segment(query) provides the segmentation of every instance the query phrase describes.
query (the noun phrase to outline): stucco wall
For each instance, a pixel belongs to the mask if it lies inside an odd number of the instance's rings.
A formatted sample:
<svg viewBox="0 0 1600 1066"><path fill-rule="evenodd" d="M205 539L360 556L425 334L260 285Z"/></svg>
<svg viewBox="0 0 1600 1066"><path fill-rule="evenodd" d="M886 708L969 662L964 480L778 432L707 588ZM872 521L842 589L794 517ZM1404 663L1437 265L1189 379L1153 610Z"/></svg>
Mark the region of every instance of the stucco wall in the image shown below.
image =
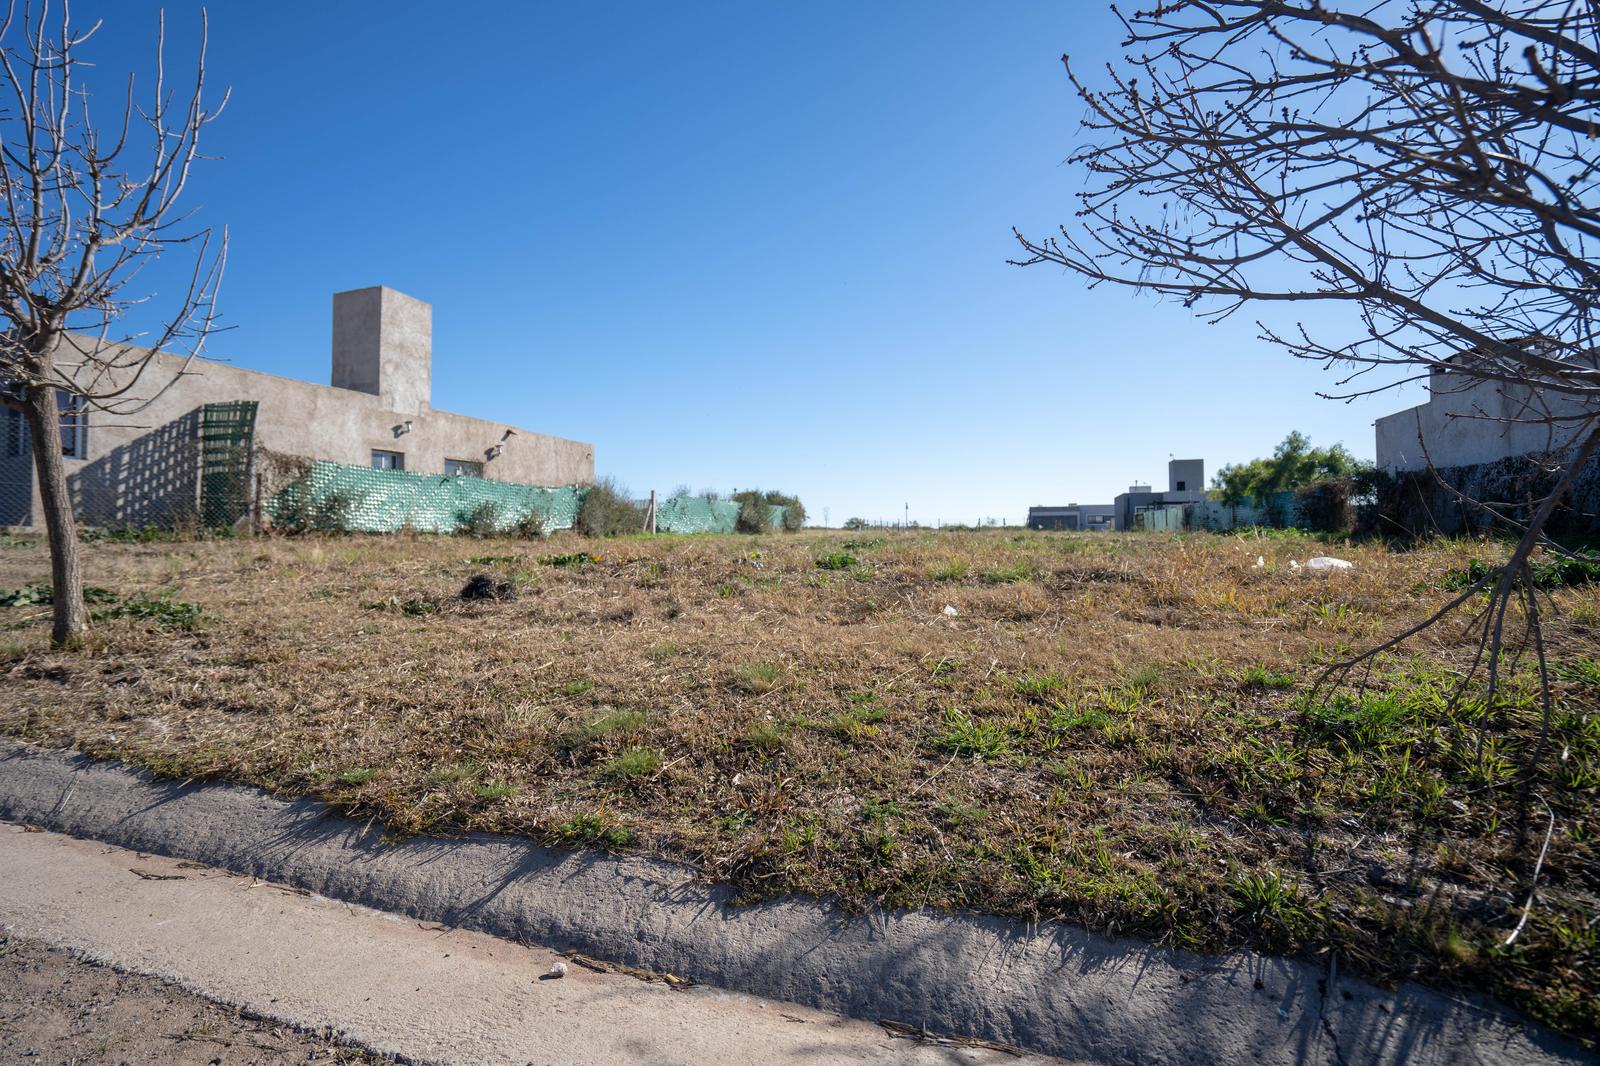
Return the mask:
<svg viewBox="0 0 1600 1066"><path fill-rule="evenodd" d="M152 398L147 408L127 415L91 412L86 459L66 461L75 490L116 491L126 494L184 491L174 483L182 475L183 457L176 453L184 439L192 439L195 414L203 404L247 400L258 402L255 443L267 449L303 457L366 466L374 449L402 452L407 471L443 474L445 458L482 462L484 479L532 485L557 486L591 482L594 474L594 446L504 424L431 409L425 403L416 411L391 411L381 396L272 375L219 363L197 361L163 393L159 391L185 366L183 358L158 352L129 397ZM516 429L495 459L485 457L509 429ZM30 471L28 487L33 495L32 515L41 514ZM410 419L411 431L397 436L394 429ZM21 486L0 486L0 491L16 491Z"/></svg>
<svg viewBox="0 0 1600 1066"><path fill-rule="evenodd" d="M1530 402L1530 389L1484 381L1459 386L1448 374L1434 373L1430 382L1430 402L1379 418L1375 424L1377 466L1388 473L1426 469L1430 462L1439 469L1488 463L1519 455L1561 450L1571 438L1572 427L1527 424L1548 414L1573 414L1582 409L1575 400L1557 397L1540 406Z"/></svg>

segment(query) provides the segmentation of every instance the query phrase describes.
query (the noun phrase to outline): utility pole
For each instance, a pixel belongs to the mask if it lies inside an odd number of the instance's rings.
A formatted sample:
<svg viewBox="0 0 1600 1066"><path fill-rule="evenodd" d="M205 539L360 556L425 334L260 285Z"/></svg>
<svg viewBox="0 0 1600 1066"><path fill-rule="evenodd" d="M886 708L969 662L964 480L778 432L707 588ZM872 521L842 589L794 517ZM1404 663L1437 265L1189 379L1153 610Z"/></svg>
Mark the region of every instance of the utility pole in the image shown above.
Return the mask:
<svg viewBox="0 0 1600 1066"><path fill-rule="evenodd" d="M903 528L909 529L909 504L907 501L904 505L904 519Z"/></svg>

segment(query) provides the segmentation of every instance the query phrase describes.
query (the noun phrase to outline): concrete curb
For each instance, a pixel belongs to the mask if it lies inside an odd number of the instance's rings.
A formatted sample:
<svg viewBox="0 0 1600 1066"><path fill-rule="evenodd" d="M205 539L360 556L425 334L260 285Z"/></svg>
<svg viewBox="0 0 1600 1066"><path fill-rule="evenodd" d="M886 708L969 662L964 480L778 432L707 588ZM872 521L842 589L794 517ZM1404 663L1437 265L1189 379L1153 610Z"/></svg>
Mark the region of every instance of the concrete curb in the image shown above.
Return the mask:
<svg viewBox="0 0 1600 1066"><path fill-rule="evenodd" d="M665 862L541 848L520 840L484 835L381 843L381 830L334 816L313 800L284 801L240 786L161 783L124 767L0 739L0 818L131 848L196 861L384 910L694 978L714 985L871 1020L893 1019L937 1031L969 1034L1070 1058L1120 1063L1452 1063L1517 1064L1591 1061L1579 1046L1487 1006L1407 984L1392 992L1343 976L1328 990L1326 970L1297 961L1244 954L1212 958L1167 951L1060 926L1031 930L1018 922L964 915L888 912L857 920L811 902L790 900L734 909L725 890L698 883L691 871Z"/></svg>

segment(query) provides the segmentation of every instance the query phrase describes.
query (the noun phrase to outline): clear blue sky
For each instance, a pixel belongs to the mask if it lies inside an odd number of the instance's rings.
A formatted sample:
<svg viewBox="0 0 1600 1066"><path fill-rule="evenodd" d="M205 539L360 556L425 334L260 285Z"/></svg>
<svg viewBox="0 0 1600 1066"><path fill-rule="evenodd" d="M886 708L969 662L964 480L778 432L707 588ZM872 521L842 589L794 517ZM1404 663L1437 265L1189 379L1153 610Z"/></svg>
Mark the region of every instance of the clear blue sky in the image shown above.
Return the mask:
<svg viewBox="0 0 1600 1066"><path fill-rule="evenodd" d="M1099 0L1005 3L441 3L214 2L210 74L234 94L207 147L221 158L196 172L189 201L233 236L221 310L232 329L211 351L242 366L327 381L331 292L384 283L434 304L434 406L595 443L598 467L635 489L765 487L799 493L814 516L924 519L1021 518L1030 503L1105 502L1135 479L1163 483L1169 453L1219 464L1265 454L1292 428L1371 457L1373 417L1417 400L1399 395L1347 405L1314 397L1333 377L1257 341L1249 318L1209 327L1175 304L1085 285L1053 267L1010 268L1012 224L1037 233L1071 216L1078 174L1063 165L1081 112L1057 60L1064 50L1085 65L1114 55L1119 27ZM102 95L131 67L145 72L159 4L152 0L79 1L74 14L107 21L91 52ZM172 64L182 69L198 23L198 3L167 2Z"/></svg>

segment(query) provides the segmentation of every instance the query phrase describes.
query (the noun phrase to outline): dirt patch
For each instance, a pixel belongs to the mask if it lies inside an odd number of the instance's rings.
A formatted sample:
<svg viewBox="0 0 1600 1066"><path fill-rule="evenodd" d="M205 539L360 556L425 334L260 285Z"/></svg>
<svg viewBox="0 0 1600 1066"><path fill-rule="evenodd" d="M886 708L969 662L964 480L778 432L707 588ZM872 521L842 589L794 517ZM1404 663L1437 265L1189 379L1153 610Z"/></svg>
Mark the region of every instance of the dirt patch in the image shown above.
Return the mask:
<svg viewBox="0 0 1600 1066"><path fill-rule="evenodd" d="M376 1063L393 1061L327 1038L248 1017L155 978L118 972L33 941L0 933L0 987L6 990L0 1001L0 1063L35 1064L60 1063L196 1064L215 1063L233 1066L318 1062L333 1063Z"/></svg>

